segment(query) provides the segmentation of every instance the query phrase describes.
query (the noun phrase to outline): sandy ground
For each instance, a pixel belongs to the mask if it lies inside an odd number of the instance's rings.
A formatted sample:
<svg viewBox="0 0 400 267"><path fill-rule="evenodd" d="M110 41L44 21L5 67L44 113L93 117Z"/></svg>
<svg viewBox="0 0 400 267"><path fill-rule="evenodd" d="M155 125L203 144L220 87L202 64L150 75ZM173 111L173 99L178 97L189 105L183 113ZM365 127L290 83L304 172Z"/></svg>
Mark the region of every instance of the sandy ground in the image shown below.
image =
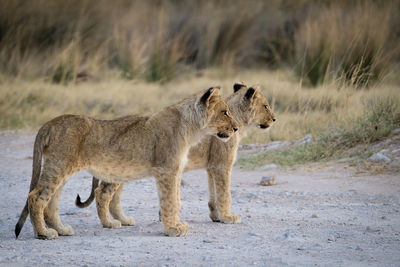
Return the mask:
<svg viewBox="0 0 400 267"><path fill-rule="evenodd" d="M140 180L126 185L122 203L127 214L135 217L137 225L118 229L103 229L99 223L94 204L86 209L76 209L73 203L77 192L85 199L90 191L91 177L83 171L71 178L65 187L60 202L60 211L63 222L72 225L76 235L69 237L60 237L54 241L36 240L34 236L29 217L17 241L14 236L14 227L25 202L31 177L32 151L34 134L25 132L14 133L9 131L0 133L0 266L67 265L89 266L93 265L116 266L126 265L135 266L217 265L228 266L258 265L281 266L400 266L400 175L395 173L381 174L358 173L354 167L338 163L319 164L294 170L278 169L247 171L235 168L232 174L232 212L242 215L242 223L235 225L213 223L208 217L208 198L206 172L202 170L185 173L183 177L181 218L190 223L190 231L186 237L174 238L162 236L162 224L158 220L158 201L155 184L152 178ZM278 185L267 187L259 185L262 175L275 175Z"/></svg>

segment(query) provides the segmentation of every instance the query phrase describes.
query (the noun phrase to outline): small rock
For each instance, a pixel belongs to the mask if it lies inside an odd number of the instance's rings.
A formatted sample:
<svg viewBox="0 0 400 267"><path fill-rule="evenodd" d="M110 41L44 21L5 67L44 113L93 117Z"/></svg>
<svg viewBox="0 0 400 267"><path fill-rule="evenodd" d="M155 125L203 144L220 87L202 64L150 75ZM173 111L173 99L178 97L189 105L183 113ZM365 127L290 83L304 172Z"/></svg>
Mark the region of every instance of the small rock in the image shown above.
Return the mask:
<svg viewBox="0 0 400 267"><path fill-rule="evenodd" d="M396 149L392 151L393 154L397 154L396 153L400 152L400 149Z"/></svg>
<svg viewBox="0 0 400 267"><path fill-rule="evenodd" d="M366 227L366 232L373 233L378 232L381 230L373 228L369 226Z"/></svg>
<svg viewBox="0 0 400 267"><path fill-rule="evenodd" d="M248 235L251 236L260 236L256 233L252 232L248 232Z"/></svg>
<svg viewBox="0 0 400 267"><path fill-rule="evenodd" d="M328 237L327 241L328 239L328 242L335 242L336 240L337 239L333 236L329 237Z"/></svg>
<svg viewBox="0 0 400 267"><path fill-rule="evenodd" d="M390 132L393 134L399 134L400 132L400 128L398 128L392 131Z"/></svg>
<svg viewBox="0 0 400 267"><path fill-rule="evenodd" d="M260 185L267 186L277 185L276 184L276 180L274 176L263 176L260 182Z"/></svg>
<svg viewBox="0 0 400 267"><path fill-rule="evenodd" d="M313 214L312 213L311 218L318 218L318 215L317 214Z"/></svg>
<svg viewBox="0 0 400 267"><path fill-rule="evenodd" d="M283 241L287 240L290 236L290 232L288 229L283 235L276 238L274 239L277 241Z"/></svg>
<svg viewBox="0 0 400 267"><path fill-rule="evenodd" d="M64 215L76 215L91 216L92 212L88 210L84 210L76 208L72 208L70 209L69 209L63 213L61 214Z"/></svg>
<svg viewBox="0 0 400 267"><path fill-rule="evenodd" d="M268 169L277 168L278 166L278 165L271 163L273 164L268 164L264 166L263 166L260 168L265 170Z"/></svg>
<svg viewBox="0 0 400 267"><path fill-rule="evenodd" d="M390 162L391 160L390 158L379 152L377 153L376 153L369 158L370 161L377 162Z"/></svg>

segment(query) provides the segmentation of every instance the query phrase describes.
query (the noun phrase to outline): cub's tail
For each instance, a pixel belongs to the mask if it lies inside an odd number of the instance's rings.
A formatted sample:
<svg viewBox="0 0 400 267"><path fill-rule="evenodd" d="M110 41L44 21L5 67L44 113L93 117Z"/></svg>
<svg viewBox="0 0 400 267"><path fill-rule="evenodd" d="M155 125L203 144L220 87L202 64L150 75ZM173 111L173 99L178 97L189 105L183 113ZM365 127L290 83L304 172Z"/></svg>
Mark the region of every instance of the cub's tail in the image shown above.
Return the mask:
<svg viewBox="0 0 400 267"><path fill-rule="evenodd" d="M99 181L100 180L95 177L93 177L92 180L92 186L91 193L89 197L86 201L82 202L80 197L78 193L76 198L75 202L75 205L80 208L85 208L89 206L93 201L95 197L94 190L98 187Z"/></svg>
<svg viewBox="0 0 400 267"><path fill-rule="evenodd" d="M29 193L35 188L39 180L41 171L42 155L43 149L48 145L49 139L49 131L50 129L46 127L42 127L38 132L36 136L34 145L33 154L33 159L32 176ZM15 227L15 233L17 239L23 226L29 213L28 204L28 199L26 202L19 219Z"/></svg>

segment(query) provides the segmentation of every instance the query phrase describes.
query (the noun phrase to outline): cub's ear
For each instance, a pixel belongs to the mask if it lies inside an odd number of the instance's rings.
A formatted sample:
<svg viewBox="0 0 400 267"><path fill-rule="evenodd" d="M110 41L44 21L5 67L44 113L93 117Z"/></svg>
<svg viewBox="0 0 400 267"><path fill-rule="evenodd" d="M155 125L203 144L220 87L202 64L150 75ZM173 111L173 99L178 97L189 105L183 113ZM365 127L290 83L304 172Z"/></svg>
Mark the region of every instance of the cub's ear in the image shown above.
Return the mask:
<svg viewBox="0 0 400 267"><path fill-rule="evenodd" d="M247 86L243 83L237 83L239 82L235 83L233 86L234 92L235 93L239 90L244 87L245 87Z"/></svg>
<svg viewBox="0 0 400 267"><path fill-rule="evenodd" d="M207 107L208 107L212 101L213 98L220 95L220 86L216 86L214 87L210 87L203 95L199 101Z"/></svg>
<svg viewBox="0 0 400 267"><path fill-rule="evenodd" d="M245 98L249 100L252 100L255 94L256 90L255 88L251 87L250 87L245 94Z"/></svg>

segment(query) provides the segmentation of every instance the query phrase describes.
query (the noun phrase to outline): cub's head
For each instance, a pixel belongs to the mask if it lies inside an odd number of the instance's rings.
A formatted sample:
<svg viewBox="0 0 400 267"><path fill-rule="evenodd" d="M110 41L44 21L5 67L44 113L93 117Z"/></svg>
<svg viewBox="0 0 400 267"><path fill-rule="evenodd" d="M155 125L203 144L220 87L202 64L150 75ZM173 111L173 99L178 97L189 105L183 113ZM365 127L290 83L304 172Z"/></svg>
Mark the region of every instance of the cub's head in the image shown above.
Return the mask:
<svg viewBox="0 0 400 267"><path fill-rule="evenodd" d="M238 126L236 121L233 118L229 109L228 105L224 102L220 96L220 87L211 87L202 95L199 101L201 106L205 109L206 123L205 127L210 134L215 136L224 141L228 141L233 134L238 130Z"/></svg>
<svg viewBox="0 0 400 267"><path fill-rule="evenodd" d="M264 97L257 87L251 87L249 88L245 85L241 83L235 83L233 87L234 91L234 95L230 99L229 103L231 107L235 109L234 113L238 120L242 121L248 125L253 125L263 130L267 129L276 121L275 116L265 96Z"/></svg>

